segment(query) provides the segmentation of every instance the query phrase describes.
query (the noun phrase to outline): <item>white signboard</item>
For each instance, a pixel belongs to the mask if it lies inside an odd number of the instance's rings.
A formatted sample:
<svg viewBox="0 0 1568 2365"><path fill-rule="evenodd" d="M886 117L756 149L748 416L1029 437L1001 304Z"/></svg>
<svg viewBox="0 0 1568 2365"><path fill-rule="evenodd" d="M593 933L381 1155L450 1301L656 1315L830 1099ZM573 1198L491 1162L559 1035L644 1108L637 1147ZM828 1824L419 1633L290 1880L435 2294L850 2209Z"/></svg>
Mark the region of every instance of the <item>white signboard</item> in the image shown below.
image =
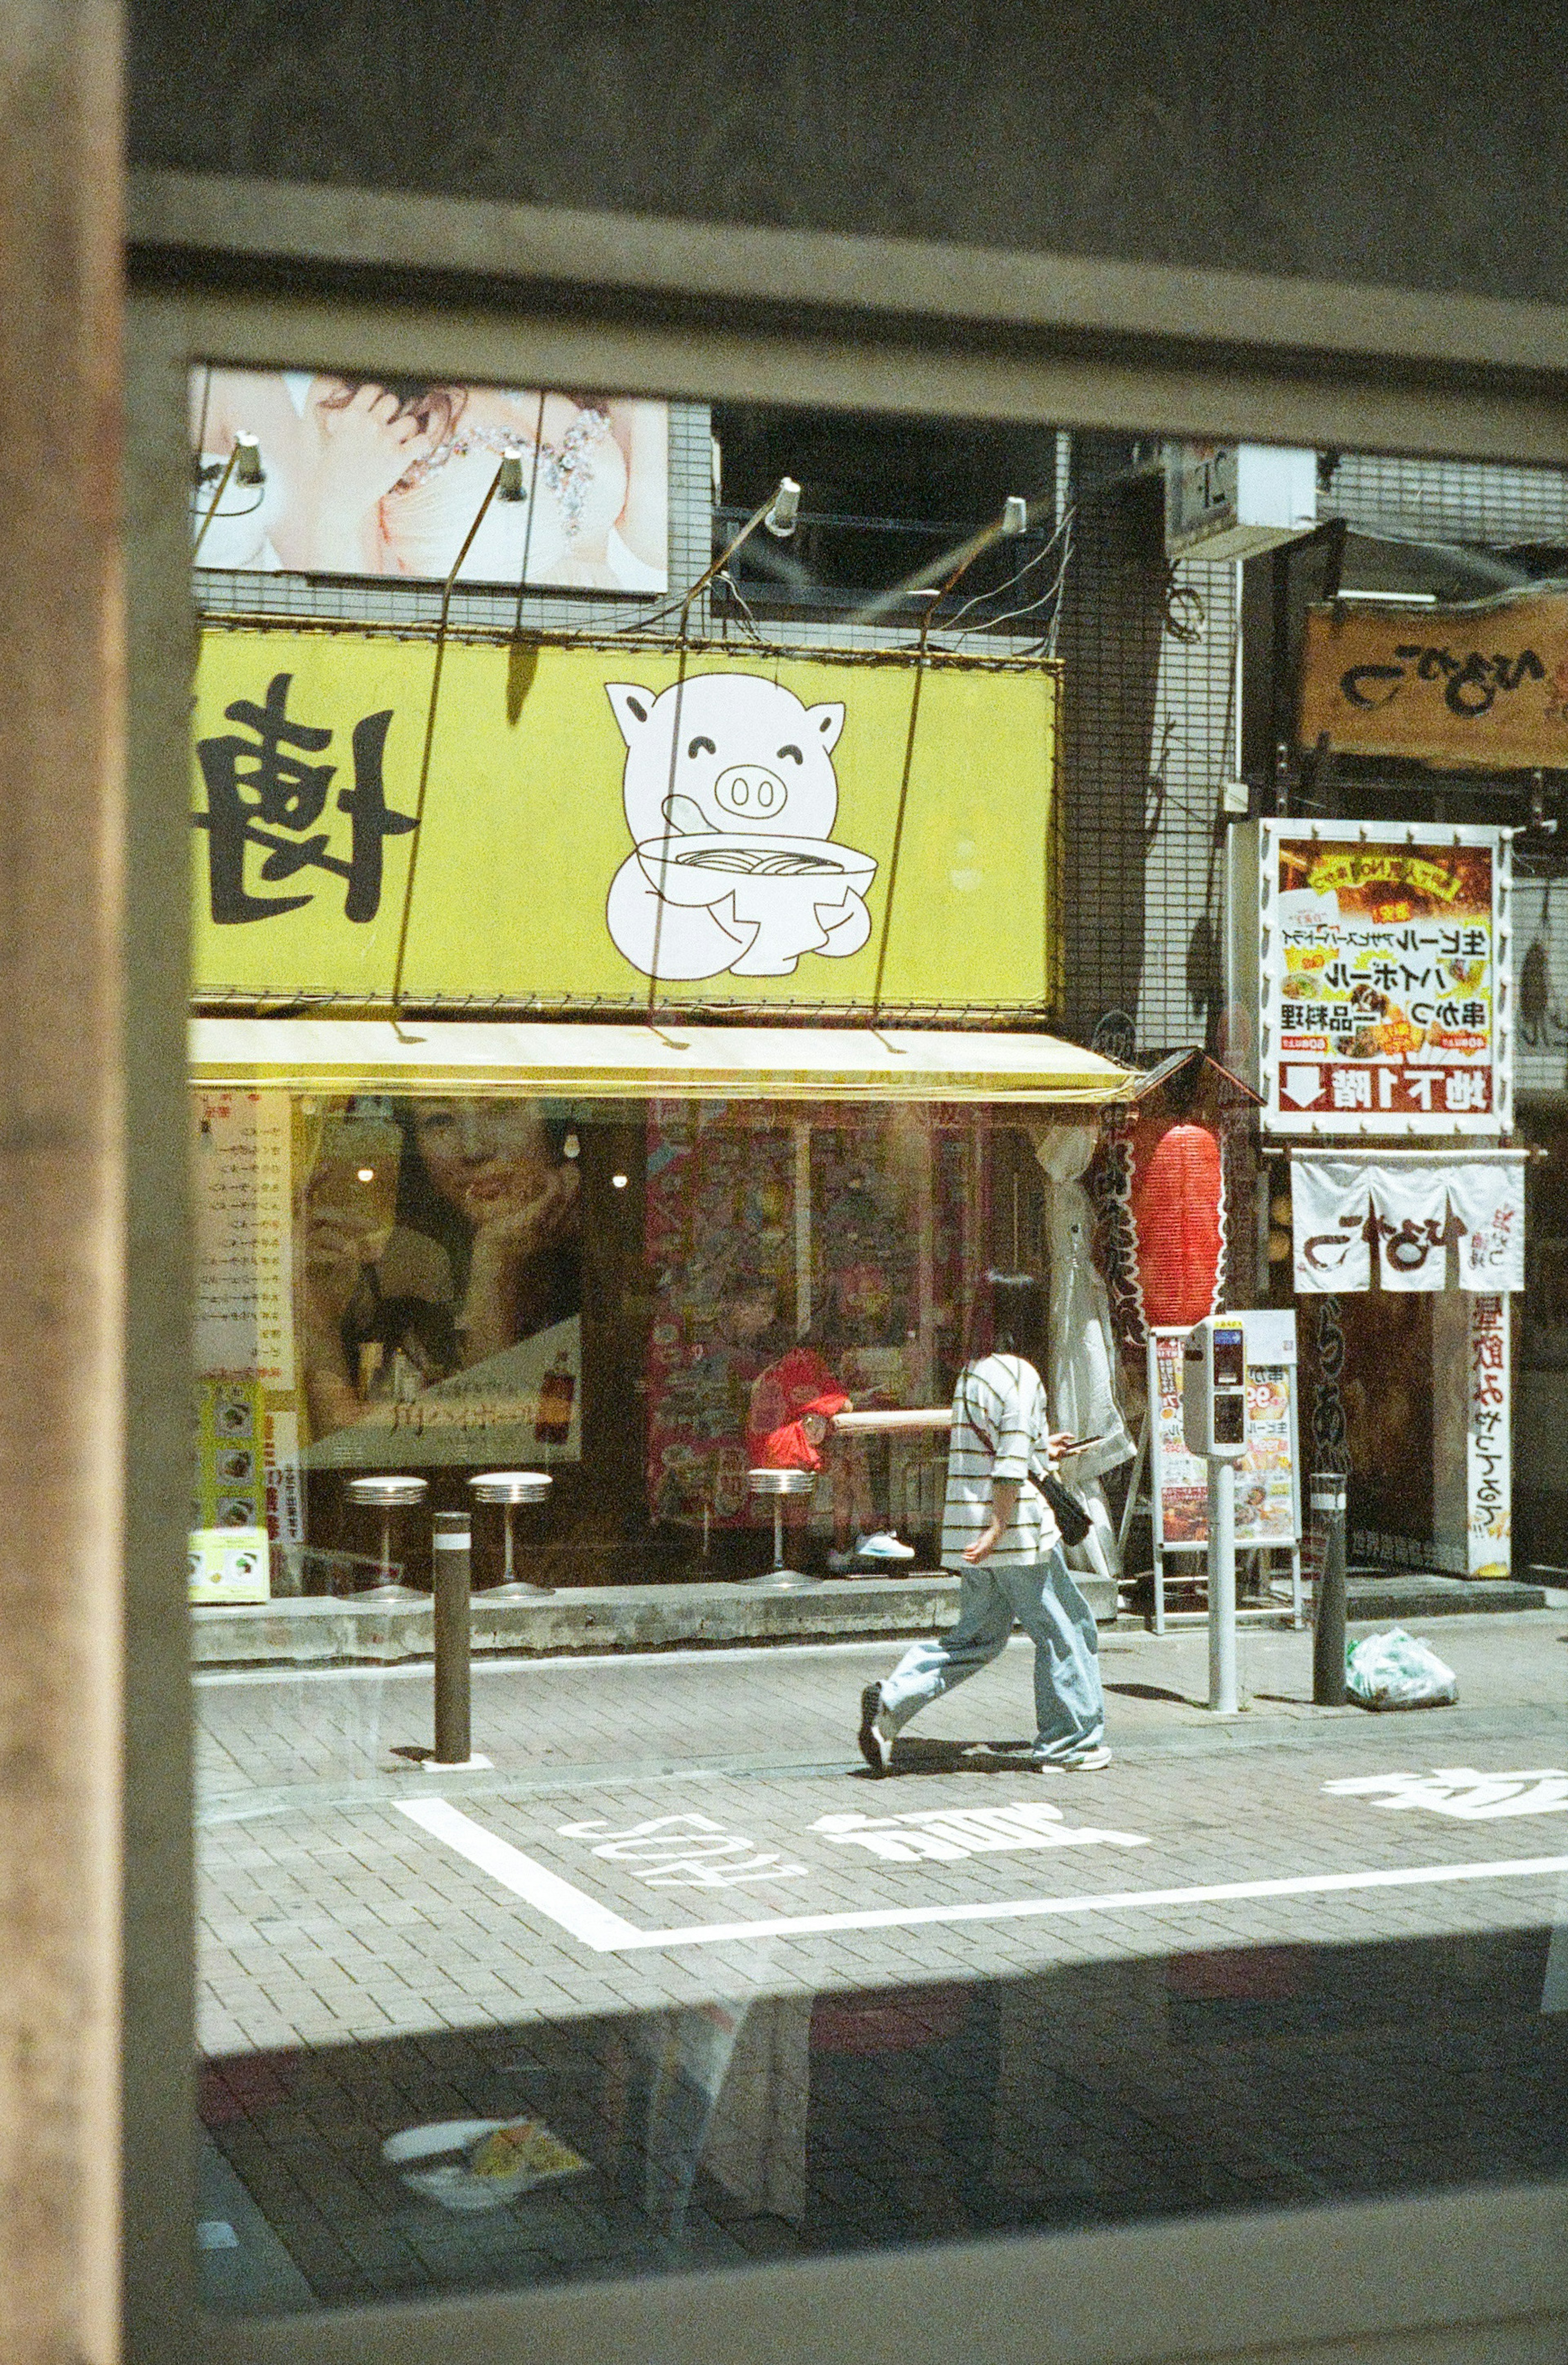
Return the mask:
<svg viewBox="0 0 1568 2365"><path fill-rule="evenodd" d="M193 1529L189 1540L189 1596L192 1606L207 1606L263 1603L269 1599L269 1541L265 1528Z"/></svg>
<svg viewBox="0 0 1568 2365"><path fill-rule="evenodd" d="M1256 1081L1264 1096L1268 1131L1282 1136L1495 1136L1512 1125L1508 841L1496 829L1270 820L1231 833L1233 1033L1250 1051L1248 1000L1257 994Z"/></svg>

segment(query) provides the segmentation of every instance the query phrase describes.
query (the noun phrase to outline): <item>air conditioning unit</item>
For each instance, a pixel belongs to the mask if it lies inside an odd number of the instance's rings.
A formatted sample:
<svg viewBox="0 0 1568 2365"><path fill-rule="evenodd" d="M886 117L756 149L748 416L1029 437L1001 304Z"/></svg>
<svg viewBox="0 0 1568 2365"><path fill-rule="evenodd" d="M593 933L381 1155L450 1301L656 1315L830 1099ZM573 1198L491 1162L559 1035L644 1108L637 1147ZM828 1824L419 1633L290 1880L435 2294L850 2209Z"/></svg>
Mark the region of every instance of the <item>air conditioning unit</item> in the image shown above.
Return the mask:
<svg viewBox="0 0 1568 2365"><path fill-rule="evenodd" d="M1317 457L1314 451L1255 444L1208 444L1168 443L1164 447L1166 506L1165 546L1168 557L1223 562L1250 559L1312 531L1316 526Z"/></svg>

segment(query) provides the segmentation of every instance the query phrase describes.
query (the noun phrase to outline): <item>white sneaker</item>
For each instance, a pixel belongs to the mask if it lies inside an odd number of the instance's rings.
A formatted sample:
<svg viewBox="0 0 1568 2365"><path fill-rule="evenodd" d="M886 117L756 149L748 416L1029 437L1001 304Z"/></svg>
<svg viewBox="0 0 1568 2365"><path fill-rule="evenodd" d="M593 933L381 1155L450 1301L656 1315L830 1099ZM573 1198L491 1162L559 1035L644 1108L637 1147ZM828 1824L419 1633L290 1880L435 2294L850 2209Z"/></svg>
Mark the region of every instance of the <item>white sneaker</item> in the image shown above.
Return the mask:
<svg viewBox="0 0 1568 2365"><path fill-rule="evenodd" d="M1096 1745L1054 1760L1043 1761L1047 1765L1058 1766L1064 1770L1081 1772L1101 1770L1112 1764L1112 1753L1108 1747Z"/></svg>
<svg viewBox="0 0 1568 2365"><path fill-rule="evenodd" d="M855 1548L855 1556L861 1561L886 1564L909 1563L916 1557L913 1548L904 1543L890 1530L858 1537Z"/></svg>
<svg viewBox="0 0 1568 2365"><path fill-rule="evenodd" d="M857 1738L859 1749L872 1776L879 1778L890 1771L893 1750L893 1734L884 1724L880 1710L881 1699L879 1684L873 1683L863 1689L861 1699L861 1721Z"/></svg>

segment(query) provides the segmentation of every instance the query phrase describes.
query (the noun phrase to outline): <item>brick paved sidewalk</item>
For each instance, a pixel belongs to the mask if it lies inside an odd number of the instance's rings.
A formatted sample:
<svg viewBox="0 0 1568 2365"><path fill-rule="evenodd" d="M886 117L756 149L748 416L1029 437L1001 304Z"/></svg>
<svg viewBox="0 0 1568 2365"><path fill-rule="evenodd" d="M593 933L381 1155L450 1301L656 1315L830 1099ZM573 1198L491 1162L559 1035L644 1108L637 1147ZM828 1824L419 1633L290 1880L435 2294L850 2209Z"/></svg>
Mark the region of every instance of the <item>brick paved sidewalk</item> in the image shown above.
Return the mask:
<svg viewBox="0 0 1568 2365"><path fill-rule="evenodd" d="M1039 1776L1003 1745L1030 1736L1030 1653L1019 1648L922 1718L901 1744L902 1778L872 1783L853 1751L858 1688L895 1655L881 1645L493 1669L476 1676L476 1738L493 1772L438 1777L390 1755L392 1741L423 1739L429 1677L327 1676L203 1684L202 2022L207 2121L228 2162L225 2211L260 2211L235 2257L280 2256L274 2302L469 2286L1021 2224L1071 2222L1563 2169L1565 2017L1540 2012L1559 1874L1457 1875L1471 1867L1568 1858L1568 1779L1486 1795L1457 1777L1563 1769L1562 1613L1445 1622L1433 1639L1461 1676L1460 1706L1401 1718L1310 1709L1310 1637L1256 1631L1241 1641L1250 1713L1222 1726L1205 1713L1204 1636L1110 1636L1104 1660L1116 1763L1097 1777ZM409 2195L378 2155L384 2136L428 2119L510 2116L536 2109L590 2162L578 2182L471 2220ZM1114 1909L1033 1914L1015 1908L1115 1896ZM1304 1878L1342 1884L1291 1895L1266 1886Z"/></svg>

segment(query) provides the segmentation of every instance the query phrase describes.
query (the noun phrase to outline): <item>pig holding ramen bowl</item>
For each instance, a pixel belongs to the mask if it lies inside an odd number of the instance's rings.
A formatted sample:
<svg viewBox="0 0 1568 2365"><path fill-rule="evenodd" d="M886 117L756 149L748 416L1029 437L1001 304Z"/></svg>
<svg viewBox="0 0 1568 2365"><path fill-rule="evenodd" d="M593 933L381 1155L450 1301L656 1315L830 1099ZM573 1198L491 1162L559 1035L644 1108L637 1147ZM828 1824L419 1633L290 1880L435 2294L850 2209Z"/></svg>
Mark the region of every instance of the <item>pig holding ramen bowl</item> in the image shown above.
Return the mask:
<svg viewBox="0 0 1568 2365"><path fill-rule="evenodd" d="M642 973L672 979L791 975L806 952L841 958L860 949L870 933L870 915L864 899L877 870L874 857L832 841L839 792L832 756L846 718L842 703L805 706L794 693L762 676L716 673L695 676L655 694L635 685L609 685L607 694L626 745L622 800L635 850L622 864L609 891L606 924L618 948Z"/></svg>

